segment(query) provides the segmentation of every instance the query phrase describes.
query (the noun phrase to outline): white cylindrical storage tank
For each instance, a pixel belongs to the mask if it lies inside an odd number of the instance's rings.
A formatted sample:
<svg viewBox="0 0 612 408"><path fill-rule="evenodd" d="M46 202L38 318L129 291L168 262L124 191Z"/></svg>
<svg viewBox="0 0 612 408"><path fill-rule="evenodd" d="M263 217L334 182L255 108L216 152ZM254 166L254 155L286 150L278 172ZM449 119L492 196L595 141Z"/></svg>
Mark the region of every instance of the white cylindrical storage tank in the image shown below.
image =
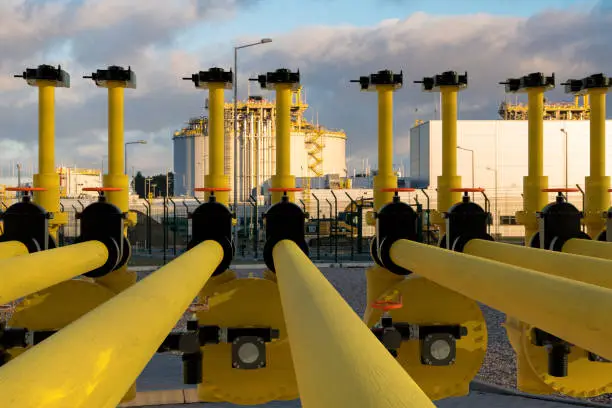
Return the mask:
<svg viewBox="0 0 612 408"><path fill-rule="evenodd" d="M322 155L322 166L323 174L338 174L342 177L347 177L346 170L347 169L346 162L346 137L344 133L340 132L327 132L322 135L323 148Z"/></svg>
<svg viewBox="0 0 612 408"><path fill-rule="evenodd" d="M292 175L296 177L305 177L309 175L308 170L308 161L307 163L308 154L305 143L305 134L302 132L291 132L291 166L290 170Z"/></svg>
<svg viewBox="0 0 612 408"><path fill-rule="evenodd" d="M194 189L204 187L204 177L208 170L208 136L203 136L200 135L192 137L194 140L194 158L193 162L195 166L194 173ZM187 195L195 195L195 191L187 192ZM203 197L203 193L197 193L198 197Z"/></svg>
<svg viewBox="0 0 612 408"><path fill-rule="evenodd" d="M190 180L190 168L189 163L191 162L190 157L190 138L184 135L176 134L173 138L173 171L175 175L175 189L174 194L177 196L186 195Z"/></svg>

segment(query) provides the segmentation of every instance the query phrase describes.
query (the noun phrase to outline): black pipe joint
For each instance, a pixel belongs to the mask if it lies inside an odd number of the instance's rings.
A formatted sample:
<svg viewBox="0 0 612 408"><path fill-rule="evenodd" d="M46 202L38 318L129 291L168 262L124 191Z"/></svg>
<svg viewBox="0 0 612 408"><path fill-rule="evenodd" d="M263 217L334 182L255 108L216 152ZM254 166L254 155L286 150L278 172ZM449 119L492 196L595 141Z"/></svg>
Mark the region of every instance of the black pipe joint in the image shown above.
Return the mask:
<svg viewBox="0 0 612 408"><path fill-rule="evenodd" d="M227 206L216 201L214 194L211 194L208 202L204 203L197 207L195 211L188 216L192 221L192 238L188 244L187 251L207 240L212 240L218 243L223 248L223 256L222 260L213 273L213 276L217 276L229 268L234 255L235 249L232 234L232 225L233 215Z"/></svg>
<svg viewBox="0 0 612 408"><path fill-rule="evenodd" d="M31 202L31 196L24 195L21 202L16 203L10 206L0 217L3 221L4 227L4 232L0 237L0 242L14 241L18 241L25 245L29 253L55 248L55 243L48 231L48 220L52 217L51 213L46 212L43 208L36 204Z"/></svg>
<svg viewBox="0 0 612 408"><path fill-rule="evenodd" d="M292 241L302 250L304 254L309 255L309 249L305 239L305 214L299 206L289 201L287 195L284 195L279 202L271 206L267 212L263 215L265 225L266 237L264 248L264 261L269 270L275 273L275 268L273 258L273 250L275 245L282 240L288 240Z"/></svg>
<svg viewBox="0 0 612 408"><path fill-rule="evenodd" d="M549 204L537 215L539 219L539 231L533 237L529 244L532 247L557 251L561 251L564 244L570 239L591 239L588 235L581 230L581 221L583 214L573 205L565 201L564 197L560 193L557 197L555 202Z"/></svg>
<svg viewBox="0 0 612 408"><path fill-rule="evenodd" d="M466 243L473 239L479 239L493 241L493 239L487 232L487 226L490 218L490 214L484 211L482 207L477 204L470 201L469 197L466 192L462 199L462 202L454 205L444 215L446 219L446 233L440 242L440 247L450 249L458 252L462 252Z"/></svg>
<svg viewBox="0 0 612 408"><path fill-rule="evenodd" d="M405 239L413 241L418 241L419 216L410 205L400 201L399 195L395 195L392 202L385 205L375 214L376 220L376 229L375 246L376 256L373 256L374 260L381 266L398 275L407 275L412 272L394 263L390 255L390 251L393 244L400 239Z"/></svg>
<svg viewBox="0 0 612 408"><path fill-rule="evenodd" d="M104 265L89 272L83 275L94 278L101 277L124 266L128 261L131 249L129 242L124 235L124 220L126 215L116 206L106 201L106 197L101 194L97 202L90 204L81 212L76 214L76 218L80 220L80 235L75 242L98 241L105 245L108 251L108 257Z"/></svg>

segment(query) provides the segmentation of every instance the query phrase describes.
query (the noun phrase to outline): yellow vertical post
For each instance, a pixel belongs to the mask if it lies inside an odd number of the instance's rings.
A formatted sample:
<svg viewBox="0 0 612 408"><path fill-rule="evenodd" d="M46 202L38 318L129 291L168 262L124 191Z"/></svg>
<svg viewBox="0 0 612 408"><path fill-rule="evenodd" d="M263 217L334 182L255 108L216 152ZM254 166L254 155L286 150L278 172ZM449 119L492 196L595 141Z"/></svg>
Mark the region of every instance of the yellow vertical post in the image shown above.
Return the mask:
<svg viewBox="0 0 612 408"><path fill-rule="evenodd" d="M279 83L275 85L276 93L276 173L272 178L272 188L295 188L295 178L291 173L290 161L291 157L290 135L291 117L291 94L292 84L286 83ZM284 194L284 191L272 191L272 204L279 202ZM295 202L295 193L291 191L286 191L290 201Z"/></svg>
<svg viewBox="0 0 612 408"><path fill-rule="evenodd" d="M449 210L451 206L461 200L461 193L450 191L453 189L461 188L461 177L457 175L457 94L459 90L459 86L448 85L440 87L442 103L441 111L442 115L442 175L438 176L437 183L438 187L437 198L437 211L439 215ZM446 223L442 217L434 217L434 224L437 224L441 232L440 237L446 232Z"/></svg>
<svg viewBox="0 0 612 408"><path fill-rule="evenodd" d="M606 95L608 88L593 88L588 91L591 105L590 110L590 172L585 181L585 217L584 221L587 228L587 232L591 238L596 239L605 226L605 221L601 214L608 209L610 205L610 200L608 190L610 187L610 177L605 175L605 164L606 144L605 131L606 109Z"/></svg>
<svg viewBox="0 0 612 408"><path fill-rule="evenodd" d="M374 209L377 211L386 204L392 201L393 195L393 191L387 192L381 190L397 187L397 178L393 171L393 93L395 89L395 85L377 85L376 88L378 95L378 173L374 178Z"/></svg>
<svg viewBox="0 0 612 408"><path fill-rule="evenodd" d="M60 205L59 176L55 170L55 87L70 87L70 76L60 67L56 68L48 65L41 65L33 69L28 68L23 74L14 76L25 79L29 85L38 87L39 97L38 115L39 127L38 147L39 151L38 173L33 176L34 187L45 189L34 193L33 201L53 215L49 222L49 230L50 236L57 240L58 230L60 226L67 223L67 214L60 212Z"/></svg>
<svg viewBox="0 0 612 408"><path fill-rule="evenodd" d="M528 175L524 177L523 184L523 203L522 222L525 226L525 241L528 246L532 236L538 231L538 221L535 214L547 204L547 194L541 190L548 188L548 179L543 173L543 141L544 87L536 87L528 90ZM517 214L517 217L522 217Z"/></svg>
<svg viewBox="0 0 612 408"><path fill-rule="evenodd" d="M136 218L135 213L129 213L129 200L128 177L124 168L125 158L124 123L124 88L136 88L136 76L129 66L127 70L118 66L110 66L105 70L98 70L90 76L84 76L94 80L97 86L108 88L108 174L103 175L103 187L118 188L122 190L107 192L107 201L116 206L123 212L129 214L125 225L124 233L127 237L127 228L136 225ZM136 283L136 274L128 271L126 265L100 278L95 278L97 282L117 293Z"/></svg>
<svg viewBox="0 0 612 408"><path fill-rule="evenodd" d="M218 188L222 189L230 187L228 178L224 173L225 138L224 129L224 91L226 87L225 83L221 82L208 82L209 98L209 123L208 136L209 146L209 169L208 173L205 177L205 186L209 188ZM229 191L215 191L215 196L217 201L225 205L229 204ZM210 192L206 192L205 199L209 198Z"/></svg>

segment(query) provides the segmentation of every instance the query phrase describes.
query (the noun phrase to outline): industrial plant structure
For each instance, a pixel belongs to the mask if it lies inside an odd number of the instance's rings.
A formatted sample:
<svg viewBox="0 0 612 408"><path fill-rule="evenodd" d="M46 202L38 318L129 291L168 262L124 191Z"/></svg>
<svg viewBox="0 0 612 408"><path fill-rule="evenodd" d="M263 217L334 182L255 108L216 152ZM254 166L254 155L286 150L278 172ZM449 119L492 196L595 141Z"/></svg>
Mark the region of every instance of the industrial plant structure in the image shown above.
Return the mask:
<svg viewBox="0 0 612 408"><path fill-rule="evenodd" d="M269 181L275 170L275 125L276 109L275 102L259 96L251 96L245 101L239 101L237 110L238 124L238 196L240 201L248 200L249 196L263 196L269 185ZM331 130L319 125L315 120L306 120L305 115L308 106L303 99L302 89L293 93L292 103L291 154L291 173L302 179L302 186L308 190L311 186L309 180L331 175L328 179L346 179L348 172L346 166L346 133L341 130ZM195 188L203 187L204 177L208 170L208 118L204 116L190 119L187 126L174 134L173 138L174 152L174 169L176 176L175 195L192 196ZM233 126L234 110L233 103L225 103L225 174L229 176L232 190L234 181Z"/></svg>

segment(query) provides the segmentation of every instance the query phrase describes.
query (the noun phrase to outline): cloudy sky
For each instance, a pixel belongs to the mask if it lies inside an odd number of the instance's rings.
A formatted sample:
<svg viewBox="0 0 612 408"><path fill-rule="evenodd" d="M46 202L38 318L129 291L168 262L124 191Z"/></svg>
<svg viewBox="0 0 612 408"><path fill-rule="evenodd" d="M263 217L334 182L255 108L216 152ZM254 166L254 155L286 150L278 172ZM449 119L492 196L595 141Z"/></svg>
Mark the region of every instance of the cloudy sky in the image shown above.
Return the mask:
<svg viewBox="0 0 612 408"><path fill-rule="evenodd" d="M559 80L602 72L612 75L612 0L171 0L1 0L0 5L0 165L5 175L12 162L20 160L26 169L37 164L37 91L12 75L40 64L60 65L71 74L71 88L56 90L56 162L85 167L99 167L106 152L106 92L81 76L109 65L131 66L138 76L138 90L126 90L126 140L147 139L148 145L130 147L130 165L148 174L172 168L172 131L202 111L206 94L180 78L216 65L229 69L233 62L233 46L270 36L274 42L239 51L239 95L246 95L246 78L282 67L300 70L311 112L325 126L347 130L349 167L359 167L366 156L375 167L376 119L376 94L362 93L349 80L382 69L403 70L405 85L395 97L395 162L407 160L409 129L415 119L431 119L435 114L435 96L423 93L412 81L447 70L469 71L470 88L460 94L459 119L493 119L504 94L499 80L535 71L554 72ZM547 96L557 100L568 99L559 87Z"/></svg>

